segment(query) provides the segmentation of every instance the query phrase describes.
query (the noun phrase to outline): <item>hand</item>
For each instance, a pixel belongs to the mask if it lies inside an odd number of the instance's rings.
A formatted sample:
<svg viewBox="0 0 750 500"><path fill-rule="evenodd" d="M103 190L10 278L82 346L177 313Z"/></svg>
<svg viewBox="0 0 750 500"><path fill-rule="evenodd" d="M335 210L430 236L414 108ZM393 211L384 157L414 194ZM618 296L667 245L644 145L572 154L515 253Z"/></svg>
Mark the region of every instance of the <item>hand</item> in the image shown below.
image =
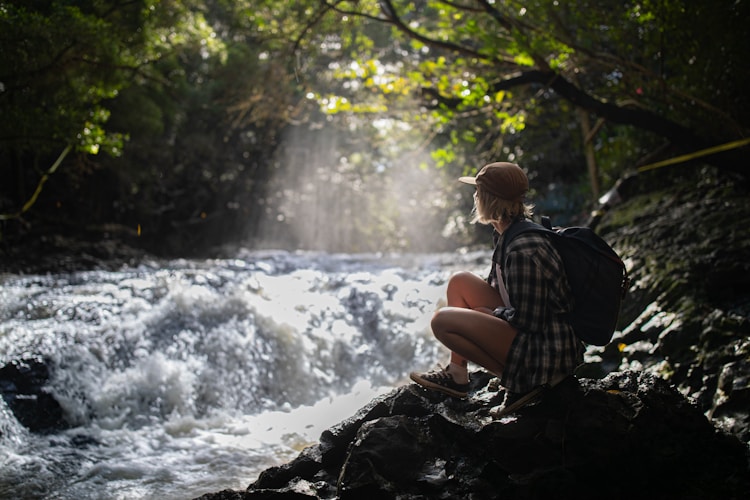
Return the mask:
<svg viewBox="0 0 750 500"><path fill-rule="evenodd" d="M476 308L472 309L478 312L480 312L491 315L493 314L493 310L487 307L478 307Z"/></svg>

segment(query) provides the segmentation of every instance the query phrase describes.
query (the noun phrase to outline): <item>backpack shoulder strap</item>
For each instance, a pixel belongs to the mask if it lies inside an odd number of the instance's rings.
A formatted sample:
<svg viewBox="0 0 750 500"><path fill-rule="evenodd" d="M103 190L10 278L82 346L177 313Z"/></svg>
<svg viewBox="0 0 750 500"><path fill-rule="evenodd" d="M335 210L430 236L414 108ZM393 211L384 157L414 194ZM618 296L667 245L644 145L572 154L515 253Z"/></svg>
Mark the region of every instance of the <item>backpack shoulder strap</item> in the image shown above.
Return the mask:
<svg viewBox="0 0 750 500"><path fill-rule="evenodd" d="M498 264L503 268L507 246L517 236L522 233L529 232L554 233L550 225L549 229L545 223L550 224L549 217L543 217L542 221L545 225L541 225L529 220L525 220L517 221L511 224L502 235L500 242L495 248L492 259L494 263Z"/></svg>

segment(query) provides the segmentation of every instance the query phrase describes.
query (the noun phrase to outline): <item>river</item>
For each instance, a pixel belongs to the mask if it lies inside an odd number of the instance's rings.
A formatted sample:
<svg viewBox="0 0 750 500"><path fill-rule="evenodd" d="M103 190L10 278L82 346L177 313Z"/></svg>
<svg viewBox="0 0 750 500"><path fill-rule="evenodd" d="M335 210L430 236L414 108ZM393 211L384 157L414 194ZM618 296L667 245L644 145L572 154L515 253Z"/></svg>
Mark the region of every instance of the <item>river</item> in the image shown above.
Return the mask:
<svg viewBox="0 0 750 500"><path fill-rule="evenodd" d="M429 368L444 358L430 332L429 319L443 296L447 279L457 268L485 272L487 252L444 255L335 255L308 253L238 251L232 259L152 261L116 270L37 275L0 275L0 365L29 355L44 356L53 372L48 389L62 406L70 429L46 435L32 433L21 426L0 398L0 498L99 499L186 499L225 489L245 489L265 468L288 461L317 439L322 431L349 416L374 397L404 383L409 370Z"/></svg>

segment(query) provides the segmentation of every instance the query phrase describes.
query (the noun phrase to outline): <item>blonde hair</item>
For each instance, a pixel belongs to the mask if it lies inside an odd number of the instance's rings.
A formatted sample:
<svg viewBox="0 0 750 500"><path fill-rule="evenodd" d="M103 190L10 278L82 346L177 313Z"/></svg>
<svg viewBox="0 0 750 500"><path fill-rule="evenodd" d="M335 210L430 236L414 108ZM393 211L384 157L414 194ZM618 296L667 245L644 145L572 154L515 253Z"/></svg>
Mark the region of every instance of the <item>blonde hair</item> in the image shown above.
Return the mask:
<svg viewBox="0 0 750 500"><path fill-rule="evenodd" d="M473 223L490 224L494 222L509 223L519 219L527 218L531 218L533 214L534 205L525 203L521 200L511 201L505 200L485 191L478 186L474 196Z"/></svg>

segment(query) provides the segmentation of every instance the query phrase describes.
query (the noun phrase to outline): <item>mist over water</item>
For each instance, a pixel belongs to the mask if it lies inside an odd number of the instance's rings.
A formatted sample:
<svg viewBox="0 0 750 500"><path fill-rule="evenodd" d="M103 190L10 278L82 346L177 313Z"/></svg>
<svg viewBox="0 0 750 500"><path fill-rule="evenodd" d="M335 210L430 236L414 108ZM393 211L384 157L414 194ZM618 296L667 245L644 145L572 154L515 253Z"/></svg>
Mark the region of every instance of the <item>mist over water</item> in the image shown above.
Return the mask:
<svg viewBox="0 0 750 500"><path fill-rule="evenodd" d="M456 222L457 214L469 214L473 203L472 190L457 182L458 175L445 168L436 168L427 151L411 144L396 157L391 148L383 145L399 137L409 137L404 123L393 120L377 120L378 124L370 125L386 138L377 146L353 132L345 133L332 129L308 130L295 127L285 133L277 155L264 199L265 215L259 219L253 246L277 248L301 248L319 251L356 253L380 251L437 252L451 250L468 242L472 228Z"/></svg>
<svg viewBox="0 0 750 500"><path fill-rule="evenodd" d="M318 438L321 431L351 415L373 397L404 383L409 370L429 367L444 357L429 331L429 319L444 294L445 284L452 271L469 268L482 274L485 256L446 254L391 256L239 251L234 258L221 260L153 262L115 272L95 271L43 276L0 276L0 364L32 355L46 358L52 373L49 389L62 406L72 428L49 435L31 434L19 424L4 402L0 402L0 498L190 498L227 488L244 489L264 468L287 461Z"/></svg>

